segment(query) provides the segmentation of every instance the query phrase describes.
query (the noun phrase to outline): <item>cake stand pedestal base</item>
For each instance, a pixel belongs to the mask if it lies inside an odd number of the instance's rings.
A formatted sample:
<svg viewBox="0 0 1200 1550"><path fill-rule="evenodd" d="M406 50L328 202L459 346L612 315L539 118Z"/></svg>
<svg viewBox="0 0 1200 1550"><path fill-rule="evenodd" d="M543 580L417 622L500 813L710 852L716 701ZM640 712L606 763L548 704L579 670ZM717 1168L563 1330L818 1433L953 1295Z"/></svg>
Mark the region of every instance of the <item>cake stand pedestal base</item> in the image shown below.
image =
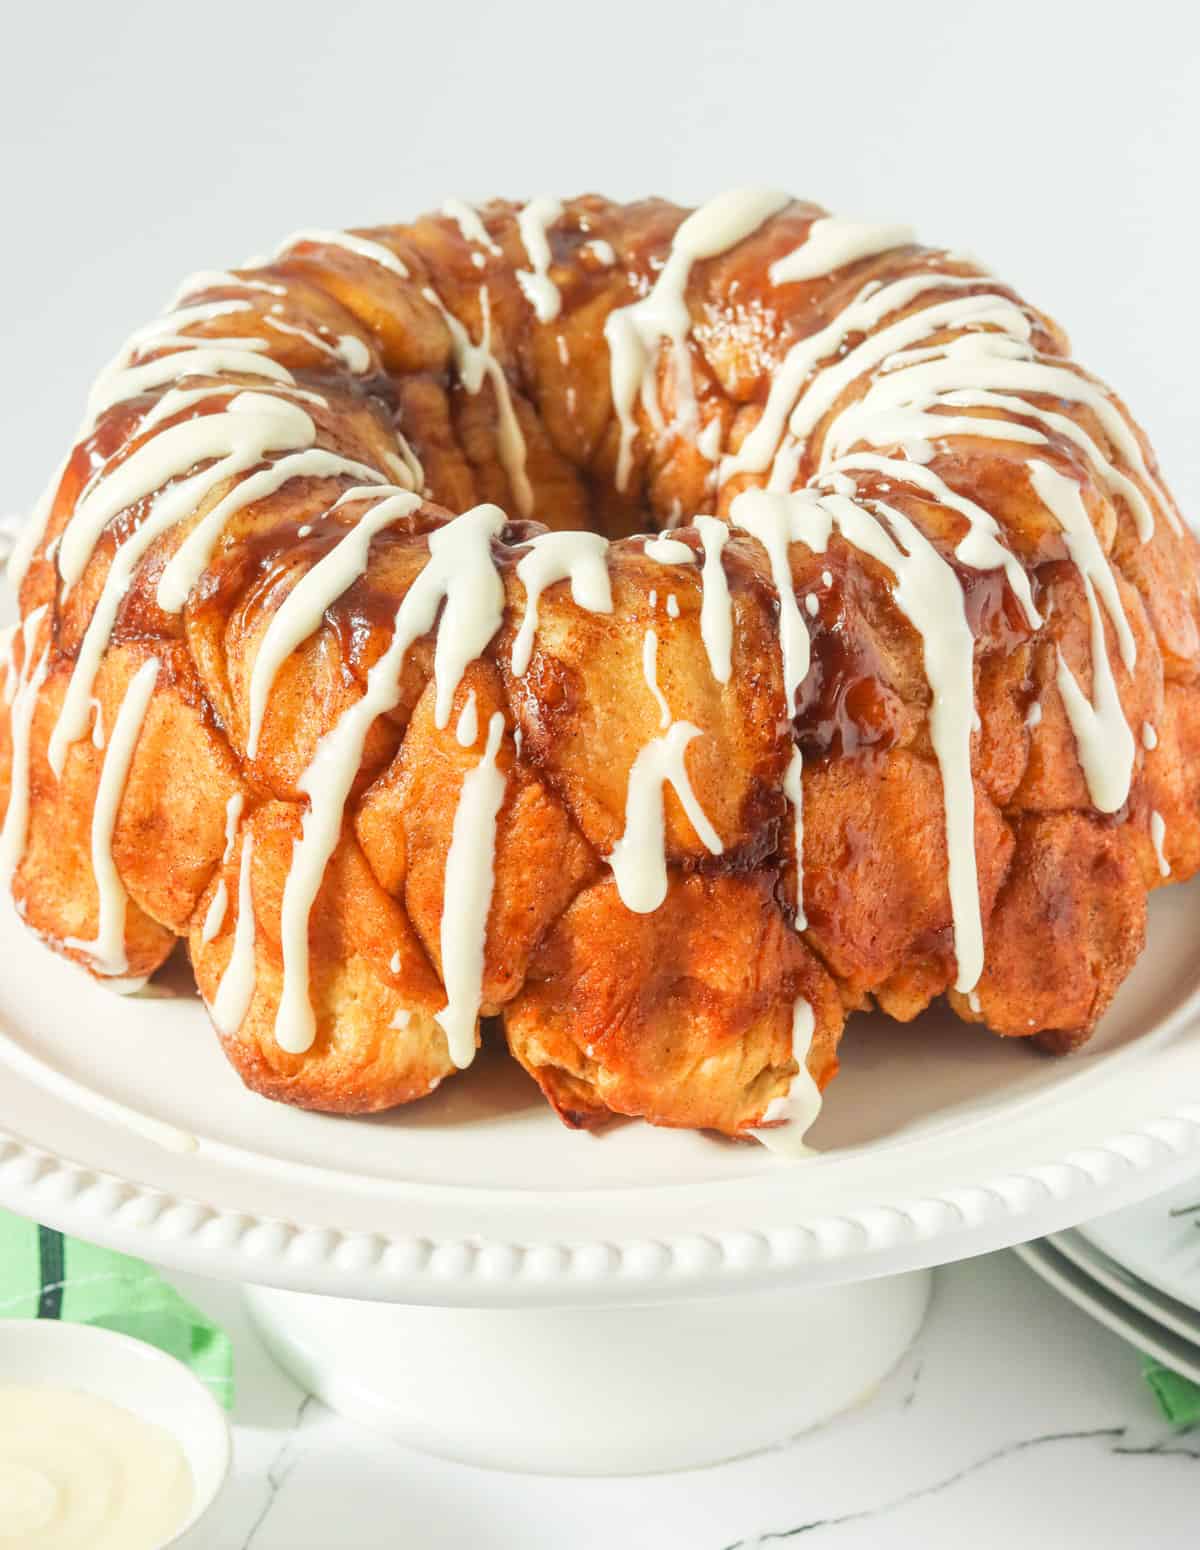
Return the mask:
<svg viewBox="0 0 1200 1550"><path fill-rule="evenodd" d="M346 1417L385 1430L412 1447L476 1465L537 1473L590 1475L648 1473L701 1466L754 1452L817 1425L866 1398L906 1352L924 1321L932 1272L920 1272L826 1287L729 1295L718 1300L615 1308L439 1308L367 1302L255 1287L246 1291L252 1320L275 1359L299 1383Z"/></svg>

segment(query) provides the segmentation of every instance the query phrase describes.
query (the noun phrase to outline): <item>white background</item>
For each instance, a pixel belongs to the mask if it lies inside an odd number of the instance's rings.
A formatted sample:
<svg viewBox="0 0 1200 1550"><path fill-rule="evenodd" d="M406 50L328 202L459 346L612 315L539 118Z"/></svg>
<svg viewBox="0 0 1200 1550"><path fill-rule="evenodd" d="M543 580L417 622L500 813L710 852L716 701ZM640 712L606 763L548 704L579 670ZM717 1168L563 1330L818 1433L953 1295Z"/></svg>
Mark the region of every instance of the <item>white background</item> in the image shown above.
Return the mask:
<svg viewBox="0 0 1200 1550"><path fill-rule="evenodd" d="M238 1370L234 1476L212 1515L178 1550L1186 1550L1196 1546L1200 1477L1200 1433L1173 1432L1158 1416L1134 1351L1070 1305L1006 1252L940 1270L927 1326L895 1372L863 1404L821 1429L763 1453L702 1471L629 1479L545 1478L496 1473L429 1458L331 1415L271 1367L227 1288L186 1277L183 1289L232 1332ZM783 1364L780 1381L804 1379Z"/></svg>
<svg viewBox="0 0 1200 1550"><path fill-rule="evenodd" d="M908 220L927 238L970 249L1068 327L1082 361L1117 386L1149 431L1184 509L1200 511L1197 246L1200 143L1200 37L1190 4L941 0L941 4L592 0L582 3L322 0L34 4L34 0L0 6L0 294L3 298L0 373L0 510L29 505L75 427L89 379L134 325L153 315L187 271L235 263L299 227L403 220L453 193L469 197L594 190L622 198L657 193L688 203L745 182L785 186L849 215Z"/></svg>
<svg viewBox="0 0 1200 1550"><path fill-rule="evenodd" d="M656 192L689 203L738 183L785 185L846 215L910 221L929 239L969 248L1069 328L1081 359L1121 390L1149 431L1184 509L1200 514L1198 241L1200 47L1190 5L942 2L936 5L620 0L574 4L363 1L38 4L0 6L0 510L25 508L66 446L94 371L191 269L232 264L301 226L398 221L443 199L593 190L624 198ZM812 1439L724 1471L639 1485L520 1482L427 1463L311 1411L295 1433L296 1403L245 1337L238 1476L221 1512L222 1546L482 1545L722 1545L828 1520L811 1541L865 1549L936 1544L1094 1546L1179 1542L1195 1527L1195 1451L1157 1428L1132 1355L1004 1259L943 1276L929 1331L873 1406Z"/></svg>

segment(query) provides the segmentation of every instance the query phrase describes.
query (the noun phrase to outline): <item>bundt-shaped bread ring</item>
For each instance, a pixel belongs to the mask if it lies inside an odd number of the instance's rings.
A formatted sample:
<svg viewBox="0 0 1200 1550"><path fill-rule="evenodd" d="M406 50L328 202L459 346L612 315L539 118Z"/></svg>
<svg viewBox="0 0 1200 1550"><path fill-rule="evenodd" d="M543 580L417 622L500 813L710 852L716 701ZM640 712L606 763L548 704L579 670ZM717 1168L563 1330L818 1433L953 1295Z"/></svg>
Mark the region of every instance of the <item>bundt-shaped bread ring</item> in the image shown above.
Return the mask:
<svg viewBox="0 0 1200 1550"><path fill-rule="evenodd" d="M1069 360L1062 331L961 254L918 247L907 229L847 223L771 190L743 190L687 213L663 201L458 204L406 227L296 234L269 260L191 277L164 318L139 331L97 382L80 436L13 556L22 620L11 636L0 735L1 867L27 925L100 978L138 984L186 937L198 984L234 1067L256 1090L303 1107L366 1112L419 1098L473 1059L480 1019L501 1016L511 1051L573 1125L620 1114L777 1140L800 1137L832 1075L844 1012L874 1003L904 1021L946 992L960 1016L1061 1050L1086 1038L1142 947L1147 891L1200 866L1200 644L1195 549L1123 404Z"/></svg>

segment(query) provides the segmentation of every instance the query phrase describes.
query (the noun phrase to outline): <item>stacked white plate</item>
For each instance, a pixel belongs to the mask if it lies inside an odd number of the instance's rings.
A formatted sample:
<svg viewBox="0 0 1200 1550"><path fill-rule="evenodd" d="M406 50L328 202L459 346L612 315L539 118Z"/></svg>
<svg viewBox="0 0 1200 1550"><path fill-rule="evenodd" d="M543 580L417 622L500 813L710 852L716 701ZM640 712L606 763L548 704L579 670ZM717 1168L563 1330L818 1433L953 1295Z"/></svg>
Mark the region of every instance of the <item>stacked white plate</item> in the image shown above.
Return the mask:
<svg viewBox="0 0 1200 1550"><path fill-rule="evenodd" d="M1200 1383L1200 1176L1166 1193L1078 1228L1017 1247L1016 1252L1044 1280L1110 1330L1180 1374Z"/></svg>

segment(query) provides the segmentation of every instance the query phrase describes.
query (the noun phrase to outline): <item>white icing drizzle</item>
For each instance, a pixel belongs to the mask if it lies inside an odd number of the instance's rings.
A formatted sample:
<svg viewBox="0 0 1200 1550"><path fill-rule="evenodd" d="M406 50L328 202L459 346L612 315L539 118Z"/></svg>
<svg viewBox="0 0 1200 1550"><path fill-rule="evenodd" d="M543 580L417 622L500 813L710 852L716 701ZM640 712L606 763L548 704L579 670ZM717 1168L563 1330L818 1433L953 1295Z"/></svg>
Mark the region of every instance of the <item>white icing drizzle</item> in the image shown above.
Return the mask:
<svg viewBox="0 0 1200 1550"><path fill-rule="evenodd" d="M237 842L237 826L242 820L242 812L248 799L240 791L236 791L225 804L225 854L221 857L226 866L233 857L233 849Z"/></svg>
<svg viewBox="0 0 1200 1550"><path fill-rule="evenodd" d="M956 436L968 436L1021 442L1032 445L1046 445L1047 437L1040 431L1004 418L933 413L914 406L905 406L882 412L865 398L849 406L835 418L825 436L822 452L824 458L832 461L854 445L862 443L878 446L927 444L934 439ZM937 404L946 405L944 397Z"/></svg>
<svg viewBox="0 0 1200 1550"><path fill-rule="evenodd" d="M821 1092L808 1069L807 1061L815 1031L815 1015L811 1004L802 996L794 1002L792 1022L792 1056L798 1068L786 1095L770 1102L756 1131L757 1138L768 1149L778 1154L795 1158L810 1155L813 1150L804 1143L805 1135L820 1113L822 1102Z"/></svg>
<svg viewBox="0 0 1200 1550"><path fill-rule="evenodd" d="M149 432L169 420L179 420L190 410L201 404L213 404L220 398L230 402L244 391L240 384L210 384L192 388L174 386L167 390L138 421L134 439L144 441L148 438ZM294 399L327 407L327 401L318 394L285 385L272 385L270 396L283 400ZM111 471L111 464L106 464L89 479L81 493L81 499L86 499Z"/></svg>
<svg viewBox="0 0 1200 1550"><path fill-rule="evenodd" d="M794 923L796 931L803 931L808 926L804 906L803 785L802 781L803 757L801 749L793 747L783 784L783 790L791 808L793 819L794 858L797 872Z"/></svg>
<svg viewBox="0 0 1200 1550"><path fill-rule="evenodd" d="M1060 524L1071 560L1087 584L1100 598L1116 633L1123 662L1130 672L1136 665L1136 643L1123 608L1116 582L1082 498L1079 485L1044 462L1034 460L1027 463L1030 479L1039 498Z"/></svg>
<svg viewBox="0 0 1200 1550"><path fill-rule="evenodd" d="M125 931L128 897L112 854L114 833L132 759L157 680L160 664L156 657L144 662L130 680L117 714L103 762L92 812L91 835L91 863L97 891L97 935L90 941L67 937L63 945L87 953L97 974L116 979L128 973Z"/></svg>
<svg viewBox="0 0 1200 1550"><path fill-rule="evenodd" d="M400 486L422 493L427 499L430 492L425 487L425 477L423 468L418 457L400 430L397 424L393 421L393 433L396 437L399 456L386 451L383 455Z"/></svg>
<svg viewBox="0 0 1200 1550"><path fill-rule="evenodd" d="M435 1016L446 1035L450 1059L461 1070L473 1061L485 963L486 926L494 887L494 862L497 816L505 794L506 777L496 764L505 725L503 713L496 711L490 718L486 747L480 762L463 777L446 864L440 938L443 980L448 1004Z"/></svg>
<svg viewBox="0 0 1200 1550"><path fill-rule="evenodd" d="M215 938L222 926L227 908L227 888L223 876L219 881L202 927L202 942L207 943ZM222 866L227 865L233 854L239 821L244 807L244 794L238 791L228 799L226 806L225 833L225 846L222 858Z"/></svg>
<svg viewBox="0 0 1200 1550"><path fill-rule="evenodd" d="M392 974L397 976L401 973L402 967L401 955L398 949L393 953L389 961L389 969Z"/></svg>
<svg viewBox="0 0 1200 1550"><path fill-rule="evenodd" d="M223 413L204 416L168 427L140 448L81 499L63 533L58 560L65 591L79 580L107 523L122 510L153 493L188 468L210 458L209 466L158 494L145 518L116 550L87 627L48 747L48 759L56 775L61 775L67 749L86 730L87 710L96 675L122 600L131 583L137 565L157 539L194 512L197 505L223 481L259 463L267 452L311 445L316 433L312 420L302 409L272 395L240 392Z"/></svg>
<svg viewBox="0 0 1200 1550"><path fill-rule="evenodd" d="M501 465L510 481L520 514L527 517L532 513L534 504L533 493L526 471L526 445L513 405L511 390L505 372L491 350L491 320L490 297L485 286L479 292L482 320L482 336L478 345L473 342L463 324L451 313L435 290L425 286L421 295L439 312L450 334L457 372L464 388L473 396L480 391L486 379L492 382L498 412L497 447Z"/></svg>
<svg viewBox="0 0 1200 1550"><path fill-rule="evenodd" d="M273 494L294 478L330 478L344 476L371 481L374 494L405 493L383 482L380 474L369 466L317 447L279 458L267 468L245 477L195 525L163 569L156 595L157 606L167 613L179 613L210 563L222 533L235 513Z"/></svg>
<svg viewBox="0 0 1200 1550"><path fill-rule="evenodd" d="M611 613L613 606L610 580L607 565L608 542L599 535L585 532L563 531L543 534L533 539L515 570L525 589L525 604L522 620L513 642L511 664L512 672L519 677L527 671L537 630L540 597L549 586L564 580L570 580L572 597L578 606L595 613Z"/></svg>
<svg viewBox="0 0 1200 1550"><path fill-rule="evenodd" d="M1114 465L1082 427L1067 416L1033 404L1013 394L964 389L948 391L916 400L919 404L958 407L980 407L1008 410L1026 419L1034 419L1083 450L1094 472L1110 493L1125 500L1132 512L1140 541L1147 542L1153 535L1155 524L1153 509L1139 485ZM860 415L863 423L861 438L879 443L888 439L892 429L901 429L904 414L919 415L917 409L880 407L871 389L861 402L836 420L829 434L842 444L847 444L841 426L853 415ZM972 420L964 417L926 415L920 417L930 432L941 435L966 434L1025 441L1047 440L1028 428L1003 419ZM920 422L916 417L910 422L914 431ZM1165 508L1173 521L1173 512L1168 501ZM975 342L968 336L964 336L963 342Z"/></svg>
<svg viewBox="0 0 1200 1550"><path fill-rule="evenodd" d="M722 437L722 425L719 418L713 417L696 438L697 449L704 458L711 463L717 463L721 457Z"/></svg>
<svg viewBox="0 0 1200 1550"><path fill-rule="evenodd" d="M1119 699L1107 655L1102 618L1093 593L1088 588L1088 600L1092 626L1093 699L1089 702L1059 651L1056 682L1076 739L1078 756L1093 804L1102 812L1115 812L1124 804L1130 788L1134 755L1133 742Z"/></svg>
<svg viewBox="0 0 1200 1550"><path fill-rule="evenodd" d="M294 233L283 242L277 250L277 256L281 257L298 244L305 243L339 247L386 269L401 278L410 278L410 272L400 257L384 244L348 232L319 229L304 229Z"/></svg>
<svg viewBox="0 0 1200 1550"><path fill-rule="evenodd" d="M168 311L160 317L138 327L129 336L123 352L127 357L142 347L164 338L180 335L185 328L211 321L215 318L253 311L252 305L248 300L218 299Z"/></svg>
<svg viewBox="0 0 1200 1550"><path fill-rule="evenodd" d="M107 409L185 376L213 376L229 373L258 377L289 387L295 388L294 378L286 368L265 353L265 342L257 339L240 339L223 343L204 336L180 336L172 352L137 365L123 364L128 356L122 355L98 377L89 395L84 430L91 429ZM221 390L214 386L207 391L214 394Z"/></svg>
<svg viewBox="0 0 1200 1550"><path fill-rule="evenodd" d="M1040 701L1034 700L1029 707L1025 720L1025 727L1032 731L1040 725L1043 718L1043 708Z"/></svg>
<svg viewBox="0 0 1200 1550"><path fill-rule="evenodd" d="M1180 531L1179 519L1165 490L1147 466L1138 435L1105 389L1075 368L1056 361L1038 359L1028 347L1026 336L1009 329L1003 333L971 333L922 353L922 358L876 378L855 410L863 416L909 407L925 408L941 403L954 407L989 407L1037 421L1081 448L1103 484L1129 503L1142 542L1151 538L1154 528L1154 513L1138 484L1118 470L1083 429L1067 416L1028 403L1020 394L1038 394L1084 405L1094 414L1120 460L1152 491L1175 531Z"/></svg>
<svg viewBox="0 0 1200 1550"><path fill-rule="evenodd" d="M805 608L809 615L814 618L818 615L820 606L818 598L815 594L811 593L805 597Z"/></svg>
<svg viewBox="0 0 1200 1550"><path fill-rule="evenodd" d="M768 272L771 283L776 286L823 277L850 263L913 243L916 236L912 228L902 225L871 224L830 216L816 219L812 222L804 242L790 253L772 264Z"/></svg>
<svg viewBox="0 0 1200 1550"><path fill-rule="evenodd" d="M1156 809L1150 813L1149 828L1160 875L1164 878L1170 876L1172 869L1165 856L1164 845L1166 830L1165 822L1161 814Z"/></svg>
<svg viewBox="0 0 1200 1550"><path fill-rule="evenodd" d="M659 536L645 539L643 551L647 558L660 565L672 565L695 564L697 558L693 550L680 540Z"/></svg>
<svg viewBox="0 0 1200 1550"><path fill-rule="evenodd" d="M1039 628L1043 620L1034 603L1029 577L1018 559L1003 542L1001 530L992 515L983 507L956 492L930 469L918 463L866 453L857 453L840 459L820 476L824 479L861 471L887 474L896 481L911 484L933 497L939 503L967 518L968 531L955 547L955 556L966 566L981 571L1002 569L1009 586L1018 600L1031 627Z"/></svg>
<svg viewBox="0 0 1200 1550"><path fill-rule="evenodd" d="M363 341L352 335L340 335L332 342L324 338L316 331L286 320L273 313L266 313L261 320L269 327L277 331L300 339L319 352L343 364L355 375L362 375L369 369L371 361L370 352Z"/></svg>
<svg viewBox="0 0 1200 1550"><path fill-rule="evenodd" d="M22 626L17 622L5 626L0 632L0 639L5 677L3 696L3 703L7 706L11 706L19 683L20 673L15 660L15 647L17 637Z"/></svg>
<svg viewBox="0 0 1200 1550"><path fill-rule="evenodd" d="M791 618L803 640L803 670L796 677L796 647L791 665L785 652L785 686L792 715L795 690L808 667L808 637L796 605L788 555L789 542L803 542L816 553L825 550L834 524L850 544L884 564L895 576L894 602L921 636L924 665L931 692L929 731L942 778L949 889L957 965L956 988L965 992L975 985L983 968L983 939L975 848L975 806L971 762L971 734L976 721L973 672L974 646L958 577L919 530L902 512L880 502L874 503L875 515L845 495L800 491L786 496L747 490L733 501L732 518L765 544L781 603L781 627Z"/></svg>
<svg viewBox="0 0 1200 1550"><path fill-rule="evenodd" d="M104 471L80 500L62 535L58 561L63 584L69 589L79 580L105 527L115 516L197 463L213 459L221 460L221 473L215 477L211 468L198 477L207 479L206 489L261 459L267 450L289 451L313 443L316 428L305 411L280 397L248 390L233 397L224 411L168 426L110 471ZM222 467L226 459L237 466Z"/></svg>
<svg viewBox="0 0 1200 1550"><path fill-rule="evenodd" d="M583 245L581 250L591 256L600 264L606 267L610 267L616 263L616 254L611 244L606 239L592 239Z"/></svg>
<svg viewBox="0 0 1200 1550"><path fill-rule="evenodd" d="M59 487L70 457L60 462L41 494L12 546L6 565L6 576L14 592L19 592L35 553L43 540Z"/></svg>
<svg viewBox="0 0 1200 1550"><path fill-rule="evenodd" d="M733 620L732 602L723 563L722 553L729 536L729 527L723 522L709 514L695 517L694 524L700 534L704 551L702 578L701 636L713 676L721 684L727 683L731 675Z"/></svg>
<svg viewBox="0 0 1200 1550"><path fill-rule="evenodd" d="M1114 579L1076 484L1046 463L1029 463L1029 478L1043 503L1063 526L1067 548L1081 576L1091 622L1091 700L1085 694L1059 650L1056 682L1072 730L1090 799L1101 812L1117 812L1129 795L1136 752L1113 674L1097 592L1114 626L1125 665L1132 670L1137 651Z"/></svg>
<svg viewBox="0 0 1200 1550"><path fill-rule="evenodd" d="M388 496L369 508L339 541L298 581L272 616L255 655L248 693L249 710L246 749L249 759L257 757L260 735L271 691L280 668L293 652L320 627L326 610L366 571L372 539L391 524L421 507L420 498L406 491ZM331 510L336 510L349 501L375 497L375 490L355 488L342 495Z"/></svg>
<svg viewBox="0 0 1200 1550"><path fill-rule="evenodd" d="M1116 812L1128 798L1136 756L1135 742L1122 708L1109 656L1098 594L1114 628L1124 664L1131 672L1136 662L1136 645L1122 606L1114 578L1082 500L1078 485L1045 463L1034 461L1028 465L1032 484L1040 499L1061 524L1066 545L1084 586L1091 621L1092 697L1089 701L1059 650L1056 682L1076 740L1078 756L1093 804L1102 812Z"/></svg>
<svg viewBox="0 0 1200 1550"><path fill-rule="evenodd" d="M495 257L503 256L503 250L491 236L476 209L464 201L452 198L444 201L441 207L441 214L455 221L464 239L485 249Z"/></svg>
<svg viewBox="0 0 1200 1550"><path fill-rule="evenodd" d="M266 340L248 335L221 337L188 334L182 331L222 316L253 311L250 301L227 299L180 308L134 330L113 360L101 371L90 392L81 435L90 432L105 409L185 375L239 372L294 386L294 380L287 369L264 353L270 349ZM151 361L133 364L141 351L171 351Z"/></svg>
<svg viewBox="0 0 1200 1550"><path fill-rule="evenodd" d="M774 584L779 600L779 634L786 707L789 718L795 716L797 692L810 666L810 639L795 596L788 550L792 541L811 542L804 532L796 530L795 519L801 508L787 497L760 490L747 490L736 497L731 510L731 520L755 537L766 551ZM824 541L815 547L824 548Z"/></svg>
<svg viewBox="0 0 1200 1550"><path fill-rule="evenodd" d="M1142 742L1145 750L1152 751L1157 748L1159 739L1156 730L1150 722L1144 722L1142 728Z"/></svg>
<svg viewBox="0 0 1200 1550"><path fill-rule="evenodd" d="M984 292L933 302L915 312L879 328L853 348L815 372L788 418L788 432L795 441L805 445L817 426L851 384L880 365L894 351L940 330L994 327L1025 343L1033 330L1027 313L1008 296ZM889 287L875 294L868 306L887 294ZM948 284L948 277L940 276L942 286Z"/></svg>
<svg viewBox="0 0 1200 1550"><path fill-rule="evenodd" d="M475 746L478 736L478 717L476 691L472 688L468 693L456 726L456 739L460 746L467 748Z"/></svg>
<svg viewBox="0 0 1200 1550"><path fill-rule="evenodd" d="M411 1010L404 1008L398 1008L393 1015L388 1025L390 1030L402 1031L408 1028L412 1015Z"/></svg>
<svg viewBox="0 0 1200 1550"><path fill-rule="evenodd" d="M647 296L608 315L604 333L609 346L612 397L621 432L615 483L620 491L626 488L632 467L632 448L637 429L633 406L639 400L655 432L665 429L657 388L656 361L660 340L667 340L673 372L676 407L675 423L681 436L689 440L696 434L698 411L688 346L691 324L685 294L693 263L717 256L742 242L791 200L779 190L743 189L723 193L692 213L678 228L666 261Z"/></svg>
<svg viewBox="0 0 1200 1550"><path fill-rule="evenodd" d="M247 833L244 839L239 865L238 894L238 911L231 954L220 980L210 1010L213 1022L220 1032L230 1036L237 1032L245 1018L253 998L256 984L255 942L256 930L252 885L253 834Z"/></svg>
<svg viewBox="0 0 1200 1550"><path fill-rule="evenodd" d="M703 846L713 855L722 855L724 846L697 801L687 773L684 753L689 742L701 735L700 729L686 722L675 722L664 734L641 747L630 770L627 789L624 831L608 858L622 903L633 912L648 913L657 909L666 897L668 885L665 848L664 785L670 783Z"/></svg>
<svg viewBox="0 0 1200 1550"><path fill-rule="evenodd" d="M538 196L524 205L517 216L518 230L531 267L516 272L516 278L540 323L552 322L561 311L561 292L548 275L552 257L546 230L562 216L563 208L559 200L549 196Z"/></svg>
<svg viewBox="0 0 1200 1550"><path fill-rule="evenodd" d="M228 891L224 877L219 879L202 926L201 941L205 944L210 943L218 934L224 922L228 904Z"/></svg>
<svg viewBox="0 0 1200 1550"><path fill-rule="evenodd" d="M177 310L188 297L218 288L262 291L282 298L288 295L287 287L283 284L249 276L242 276L228 270L199 270L184 278L168 304L168 311Z"/></svg>
<svg viewBox="0 0 1200 1550"><path fill-rule="evenodd" d="M14 687L10 715L10 772L8 801L0 834L0 882L8 888L25 852L28 834L32 719L41 687L45 679L49 660L49 642L34 662L33 651L47 606L43 604L31 611L21 625L23 654L21 668Z"/></svg>
<svg viewBox="0 0 1200 1550"><path fill-rule="evenodd" d="M312 761L297 783L310 800L285 883L281 914L283 977L274 1034L281 1049L300 1054L310 1047L317 1027L309 998L309 917L340 833L346 802L360 766L366 738L376 718L395 708L401 696L400 676L409 647L438 623L434 660L435 721L439 729L447 724L458 683L467 664L480 656L503 621L504 589L491 554L491 542L500 535L507 519L497 506L479 505L429 535L429 560L408 590L397 611L390 646L369 670L364 693L320 740Z"/></svg>
<svg viewBox="0 0 1200 1550"><path fill-rule="evenodd" d="M818 371L820 361L831 359L829 370L838 370L854 354L858 362L849 374L849 380L869 368L867 358L856 353L840 354L850 334L867 333L866 345L880 334L871 334L888 315L910 306L923 292L960 289L985 283L979 276L959 277L929 272L898 280L882 287L866 286L849 305L823 328L795 342L773 374L764 412L735 453L723 459L719 480L723 483L740 473L763 473L776 458L771 481L777 485L782 449L779 446L789 423L810 391L825 377L826 371ZM931 308L902 321L901 330L918 338L934 331L936 327L965 326L970 322L995 321L994 317L976 317L973 304L986 301L1003 305L1028 325L1028 321L1009 298L971 296L958 299L969 304L967 314L958 325L930 320L922 324ZM822 393L823 407L815 415L808 414L810 429L835 402L845 384L844 374L838 377L832 391ZM802 432L792 431L792 440L801 442L794 454L797 461L802 450ZM891 333L882 354L889 354L890 341L901 336Z"/></svg>
<svg viewBox="0 0 1200 1550"><path fill-rule="evenodd" d="M966 992L973 988L983 971L984 949L975 845L975 804L971 762L971 735L977 720L974 696L974 641L967 618L961 585L953 570L906 515L880 502L874 507L895 534L896 543L858 505L844 497L828 497L840 530L855 546L886 564L895 576L894 601L921 636L924 665L931 692L929 731L942 778L949 888L957 964L956 989Z"/></svg>
<svg viewBox="0 0 1200 1550"><path fill-rule="evenodd" d="M660 714L660 728L664 730L670 726L672 717L668 703L659 685L657 678L657 659L658 637L654 629L646 629L643 639L642 666L644 679L659 708Z"/></svg>
<svg viewBox="0 0 1200 1550"><path fill-rule="evenodd" d="M669 618L676 619L680 616L680 610L676 594L671 593L667 595L666 606L666 610Z"/></svg>

